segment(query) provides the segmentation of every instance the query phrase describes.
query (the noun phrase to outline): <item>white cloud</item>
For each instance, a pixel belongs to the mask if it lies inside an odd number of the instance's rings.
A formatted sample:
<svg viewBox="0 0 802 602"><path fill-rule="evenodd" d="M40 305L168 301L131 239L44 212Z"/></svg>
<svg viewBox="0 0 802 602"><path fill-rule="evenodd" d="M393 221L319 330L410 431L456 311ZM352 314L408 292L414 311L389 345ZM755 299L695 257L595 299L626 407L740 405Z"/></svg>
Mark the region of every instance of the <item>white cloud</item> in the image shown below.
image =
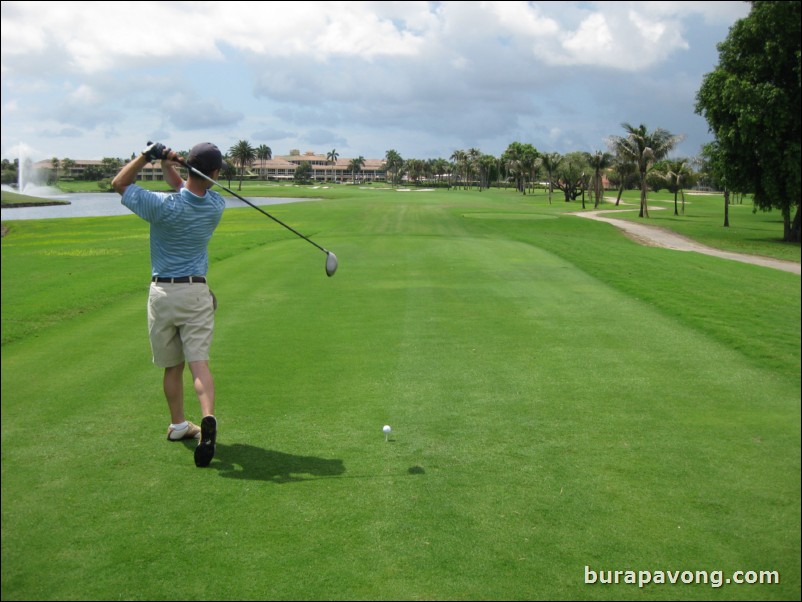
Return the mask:
<svg viewBox="0 0 802 602"><path fill-rule="evenodd" d="M328 143L349 154L367 156L363 147L396 148L406 157L438 150L447 156L459 145L499 154L510 140L529 141L547 151L597 146L626 120L664 128L661 118L677 116L672 128L696 128L695 141L707 134L693 111L693 95L703 75L715 66L715 44L726 37L727 27L750 10L745 2L174 2L2 2L2 147L6 150L22 139L65 149L64 155L78 156L75 147L83 143L94 155L113 156L113 146L142 145L142 132L178 138L174 145L190 146L197 135L225 143L253 136L283 155L276 142L291 148ZM648 96L659 88L660 99Z"/></svg>
<svg viewBox="0 0 802 602"><path fill-rule="evenodd" d="M95 73L176 58L197 60L221 57L214 40L207 36L213 25L208 18L195 12L194 28L187 27L184 21L186 14L182 2L137 2L127 3L103 2L102 3L63 2L3 2L2 39L3 67L9 71L25 74L26 66L48 64L55 70L65 70L76 73Z"/></svg>
<svg viewBox="0 0 802 602"><path fill-rule="evenodd" d="M609 57L615 49L615 39L604 16L600 14L593 14L584 20L577 31L565 36L562 46L575 61L590 62L596 62L599 56Z"/></svg>
<svg viewBox="0 0 802 602"><path fill-rule="evenodd" d="M492 2L447 2L432 4L425 2L312 2L296 3L208 2L175 2L95 3L90 10L79 10L83 2L3 2L3 69L20 69L38 58L47 58L62 68L89 73L172 60L193 61L221 61L227 47L270 58L300 57L323 62L338 56L368 61L385 56L428 58L426 50L459 48L464 52L485 50L487 43L504 39L532 50L534 57L559 65L580 64L616 66L618 60L627 63L633 41L642 44L635 67L646 66L683 46L679 17L693 10L711 19L721 13L707 3L615 2L586 3L590 8L578 8L568 3ZM543 11L557 12L553 4L561 5L568 17L563 23ZM450 63L461 58L455 54Z"/></svg>

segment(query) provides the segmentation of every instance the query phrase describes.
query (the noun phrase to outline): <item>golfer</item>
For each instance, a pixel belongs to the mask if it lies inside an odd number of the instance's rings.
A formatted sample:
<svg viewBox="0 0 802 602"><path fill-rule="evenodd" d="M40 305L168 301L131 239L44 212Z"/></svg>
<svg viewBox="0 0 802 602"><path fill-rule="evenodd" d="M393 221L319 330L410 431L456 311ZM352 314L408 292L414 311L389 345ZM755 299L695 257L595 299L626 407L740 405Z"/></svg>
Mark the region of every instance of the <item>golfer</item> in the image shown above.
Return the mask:
<svg viewBox="0 0 802 602"><path fill-rule="evenodd" d="M213 185L190 171L186 182L176 169L179 159L178 154L160 143L150 143L141 155L127 163L112 181L112 187L122 196L121 203L150 224L151 281L148 303L148 327L154 365L164 368L163 388L171 418L167 433L167 440L200 439L193 455L198 468L208 466L214 456L217 431L217 423L214 414L215 394L213 378L209 366L209 354L213 335L215 302L206 280L208 265L208 243L220 221L225 205L224 197L209 188ZM212 143L201 143L192 148L186 160L189 165L216 180L223 165L221 151ZM165 182L177 192L162 193L145 190L134 183L140 170L148 163L160 160ZM201 427L186 420L184 412L183 371L188 362L202 414Z"/></svg>

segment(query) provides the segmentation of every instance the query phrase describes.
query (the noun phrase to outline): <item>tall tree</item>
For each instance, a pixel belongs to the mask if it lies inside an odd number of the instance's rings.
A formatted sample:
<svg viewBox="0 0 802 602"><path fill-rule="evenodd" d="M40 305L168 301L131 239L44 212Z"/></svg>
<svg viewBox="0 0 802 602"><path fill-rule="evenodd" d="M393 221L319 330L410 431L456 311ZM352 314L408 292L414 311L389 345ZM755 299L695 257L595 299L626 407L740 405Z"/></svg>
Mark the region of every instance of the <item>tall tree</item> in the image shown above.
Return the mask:
<svg viewBox="0 0 802 602"><path fill-rule="evenodd" d="M229 154L232 159L240 168L240 177L238 190L241 190L245 167L252 164L256 157L256 152L247 140L241 140L229 149Z"/></svg>
<svg viewBox="0 0 802 602"><path fill-rule="evenodd" d="M263 176L262 172L264 171L264 162L268 160L272 159L272 150L268 145L262 144L256 148L256 156L260 159L261 163L260 170L260 176Z"/></svg>
<svg viewBox="0 0 802 602"><path fill-rule="evenodd" d="M612 162L612 172L619 181L618 191L615 206L619 206L622 195L626 187L632 184L638 171L636 163L629 157L616 153Z"/></svg>
<svg viewBox="0 0 802 602"><path fill-rule="evenodd" d="M723 189L724 193L724 227L729 227L729 201L730 191L727 185L726 166L727 160L718 142L714 141L703 146L701 154L699 158L700 166L700 175L717 188Z"/></svg>
<svg viewBox="0 0 802 602"><path fill-rule="evenodd" d="M352 175L352 179L355 184L356 181L356 174L361 172L366 162L363 156L360 155L359 157L350 159L348 168Z"/></svg>
<svg viewBox="0 0 802 602"><path fill-rule="evenodd" d="M666 130L659 128L650 133L644 124L635 127L627 123L623 123L622 126L628 134L624 137L614 136L610 138L611 149L616 153L632 161L637 165L640 178L640 210L639 217L648 219L647 192L648 188L647 173L653 166L655 162L665 158L672 149L682 140L682 136L673 135Z"/></svg>
<svg viewBox="0 0 802 602"><path fill-rule="evenodd" d="M426 168L426 163L424 160L416 159L407 159L404 166L409 180L413 183L417 185L421 178L425 176Z"/></svg>
<svg viewBox="0 0 802 602"><path fill-rule="evenodd" d="M335 166L337 161L339 157L339 153L334 149L333 149L327 153L327 162L333 166ZM332 181L336 180L336 171L334 168L332 171ZM325 182L325 177L324 180Z"/></svg>
<svg viewBox="0 0 802 602"><path fill-rule="evenodd" d="M685 210L685 201L683 189L689 184L693 175L689 160L685 158L668 159L664 163L665 170L664 177L668 185L669 191L673 192L674 196L674 215L679 215L678 208L678 193L682 197L682 213L684 216Z"/></svg>
<svg viewBox="0 0 802 602"><path fill-rule="evenodd" d="M541 164L546 172L548 180L548 200L550 205L552 202L552 195L554 187L554 180L556 172L562 159L561 155L556 152L543 154L541 157Z"/></svg>
<svg viewBox="0 0 802 602"><path fill-rule="evenodd" d="M601 151L597 151L594 153L588 153L587 158L589 164L593 171L593 181L595 200L595 208L598 208L604 192L603 177L606 171L612 164L613 156L609 153Z"/></svg>
<svg viewBox="0 0 802 602"><path fill-rule="evenodd" d="M483 187L490 189L490 182L495 176L497 179L498 161L493 155L484 154L478 159L477 163L479 172L479 186L480 192Z"/></svg>
<svg viewBox="0 0 802 602"><path fill-rule="evenodd" d="M387 151L386 150L385 163L385 170L392 174L391 181L393 185L397 184L401 172L404 164L403 158L401 156L396 150L392 149Z"/></svg>
<svg viewBox="0 0 802 602"><path fill-rule="evenodd" d="M540 155L536 148L532 145L527 143L513 142L508 147L502 155L503 162L508 172L516 181L516 189L523 194L526 194L527 183L533 178L536 168L536 164L537 160Z"/></svg>
<svg viewBox="0 0 802 602"><path fill-rule="evenodd" d="M587 186L587 173L590 169L587 160L587 153L583 152L571 152L563 156L555 173L554 186L563 191L565 202L570 202L582 195L583 208L584 210L584 192Z"/></svg>
<svg viewBox="0 0 802 602"><path fill-rule="evenodd" d="M466 178L468 182L468 188L470 188L473 181L474 172L479 169L478 163L482 154L478 148L472 147L467 152Z"/></svg>
<svg viewBox="0 0 802 602"><path fill-rule="evenodd" d="M467 180L467 170L468 156L465 150L458 149L454 151L450 157L450 160L454 163L455 167L454 171L458 174L461 172L465 174L463 178L463 188L465 188L464 182Z"/></svg>
<svg viewBox="0 0 802 602"><path fill-rule="evenodd" d="M749 15L732 26L726 40L718 45L719 63L715 70L705 76L697 96L696 112L705 118L718 143L728 187L735 192L753 192L756 210L780 209L783 217L785 241L800 242L800 198L802 194L802 142L800 132L802 109L800 102L802 17L802 1L754 1Z"/></svg>
<svg viewBox="0 0 802 602"><path fill-rule="evenodd" d="M431 170L434 176L435 181L442 182L443 178L451 172L451 167L447 159L443 158L439 158L431 160Z"/></svg>

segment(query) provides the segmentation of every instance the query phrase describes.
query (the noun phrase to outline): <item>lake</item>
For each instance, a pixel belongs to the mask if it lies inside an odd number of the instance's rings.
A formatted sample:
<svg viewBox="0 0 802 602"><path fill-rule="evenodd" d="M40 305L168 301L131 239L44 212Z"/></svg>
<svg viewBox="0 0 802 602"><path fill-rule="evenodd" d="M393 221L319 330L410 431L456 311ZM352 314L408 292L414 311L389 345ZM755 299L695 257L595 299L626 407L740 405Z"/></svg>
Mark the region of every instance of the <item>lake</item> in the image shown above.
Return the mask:
<svg viewBox="0 0 802 602"><path fill-rule="evenodd" d="M43 198L51 198L55 201L68 201L70 205L53 205L32 207L2 208L0 212L1 221L60 218L91 217L126 215L134 215L130 210L121 204L121 196L116 193L70 193L68 194L49 195ZM243 197L255 205L273 205L315 200L320 199L297 198L262 197ZM238 199L230 197L226 197L227 208L246 207L247 205Z"/></svg>

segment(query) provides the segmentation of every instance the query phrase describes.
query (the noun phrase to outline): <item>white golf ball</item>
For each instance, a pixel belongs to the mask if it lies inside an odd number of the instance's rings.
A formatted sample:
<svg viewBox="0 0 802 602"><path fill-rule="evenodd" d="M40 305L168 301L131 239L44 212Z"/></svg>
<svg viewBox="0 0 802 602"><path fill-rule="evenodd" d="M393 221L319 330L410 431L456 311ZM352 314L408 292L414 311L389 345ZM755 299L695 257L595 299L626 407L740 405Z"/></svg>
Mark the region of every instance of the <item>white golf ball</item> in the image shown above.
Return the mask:
<svg viewBox="0 0 802 602"><path fill-rule="evenodd" d="M390 426L389 425L385 425L382 430L385 434L389 434L391 431L392 430Z"/></svg>

